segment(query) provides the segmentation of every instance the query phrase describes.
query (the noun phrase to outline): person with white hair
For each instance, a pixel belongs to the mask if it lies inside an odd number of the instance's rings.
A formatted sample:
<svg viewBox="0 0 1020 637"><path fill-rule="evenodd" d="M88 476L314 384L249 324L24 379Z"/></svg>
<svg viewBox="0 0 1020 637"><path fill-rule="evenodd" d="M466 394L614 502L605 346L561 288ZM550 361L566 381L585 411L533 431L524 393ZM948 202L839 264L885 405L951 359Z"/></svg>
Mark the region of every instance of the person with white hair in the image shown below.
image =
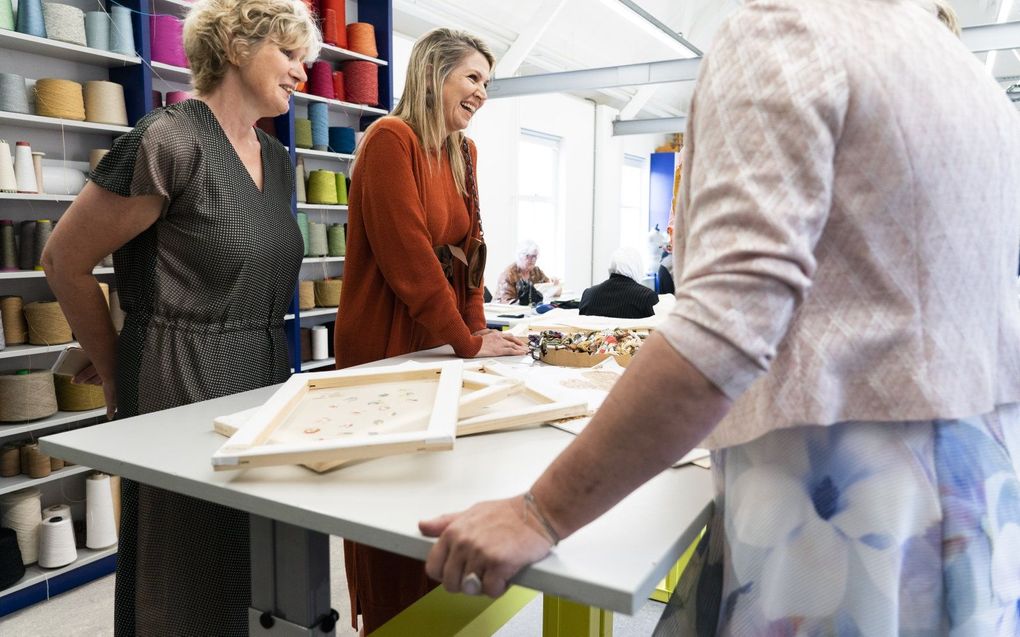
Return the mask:
<svg viewBox="0 0 1020 637"><path fill-rule="evenodd" d="M495 299L498 303L520 303L524 305L532 305L542 301L543 295L534 287L539 284L550 283L559 286L559 279L549 277L536 265L540 247L533 240L527 239L519 243L516 254L516 261L508 266L499 276L499 282Z"/></svg>
<svg viewBox="0 0 1020 637"><path fill-rule="evenodd" d="M579 307L579 314L623 318L645 318L654 315L654 306L659 300L655 292L639 282L643 275L643 263L639 251L632 247L620 247L613 253L609 269L610 277L605 281L583 291Z"/></svg>

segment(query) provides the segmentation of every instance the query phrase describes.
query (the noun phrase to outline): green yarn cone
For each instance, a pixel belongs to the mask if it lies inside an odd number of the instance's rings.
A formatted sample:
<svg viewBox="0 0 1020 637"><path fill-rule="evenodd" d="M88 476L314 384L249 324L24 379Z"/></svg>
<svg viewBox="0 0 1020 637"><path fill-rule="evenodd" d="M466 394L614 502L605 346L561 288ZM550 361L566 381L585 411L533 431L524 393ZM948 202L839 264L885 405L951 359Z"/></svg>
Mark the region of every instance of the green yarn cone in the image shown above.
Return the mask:
<svg viewBox="0 0 1020 637"><path fill-rule="evenodd" d="M348 201L346 177L343 173L336 173L336 186L338 202L341 205L347 205Z"/></svg>
<svg viewBox="0 0 1020 637"><path fill-rule="evenodd" d="M332 224L327 229L328 254L333 257L340 256L345 256L346 246L344 226L341 224Z"/></svg>
<svg viewBox="0 0 1020 637"><path fill-rule="evenodd" d="M309 180L307 190L307 195L309 203L317 204L334 205L338 203L337 197L335 173L331 171L323 170L313 170L309 176Z"/></svg>
<svg viewBox="0 0 1020 637"><path fill-rule="evenodd" d="M15 19L13 10L11 0L0 0L0 28L10 30L15 30Z"/></svg>

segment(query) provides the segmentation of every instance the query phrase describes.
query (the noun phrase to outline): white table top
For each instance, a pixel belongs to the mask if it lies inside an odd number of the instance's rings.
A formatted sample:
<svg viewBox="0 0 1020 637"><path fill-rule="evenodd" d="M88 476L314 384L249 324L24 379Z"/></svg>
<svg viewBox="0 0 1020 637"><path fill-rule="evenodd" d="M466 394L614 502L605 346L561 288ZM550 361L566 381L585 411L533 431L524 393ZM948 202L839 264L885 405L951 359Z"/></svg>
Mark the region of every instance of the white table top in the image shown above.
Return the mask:
<svg viewBox="0 0 1020 637"><path fill-rule="evenodd" d="M272 467L233 472L214 472L209 457L226 440L212 431L212 418L258 405L275 390L271 387L45 437L40 442L44 452L123 477L324 533L335 535L424 560L433 541L418 534L417 521L462 509L478 501L522 493L574 436L549 427L460 438L454 450L379 458L319 475L301 467ZM616 508L560 544L550 556L526 570L515 581L520 585L608 610L631 614L644 604L650 592L708 520L713 489L710 471L691 466L664 472L624 500ZM446 357L441 354L413 355L415 361Z"/></svg>

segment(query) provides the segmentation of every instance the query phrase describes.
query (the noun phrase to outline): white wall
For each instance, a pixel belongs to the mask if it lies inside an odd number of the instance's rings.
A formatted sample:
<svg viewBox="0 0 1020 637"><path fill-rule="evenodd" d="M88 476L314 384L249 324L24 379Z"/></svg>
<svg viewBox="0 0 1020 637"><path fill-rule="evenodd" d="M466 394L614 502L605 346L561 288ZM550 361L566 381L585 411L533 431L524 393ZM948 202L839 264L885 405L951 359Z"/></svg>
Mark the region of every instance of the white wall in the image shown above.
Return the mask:
<svg viewBox="0 0 1020 637"><path fill-rule="evenodd" d="M489 101L476 117L468 132L479 147L479 185L484 227L489 248L489 261L485 279L494 282L500 271L514 260L517 240L516 215L518 180L518 142L522 127L561 138L559 196L563 217L561 227L551 230L552 236L532 237L548 254L551 241L560 242L565 259L559 263L540 257L539 266L552 276L561 277L569 288L584 288L590 283L593 183L594 105L589 101L565 95L547 95Z"/></svg>

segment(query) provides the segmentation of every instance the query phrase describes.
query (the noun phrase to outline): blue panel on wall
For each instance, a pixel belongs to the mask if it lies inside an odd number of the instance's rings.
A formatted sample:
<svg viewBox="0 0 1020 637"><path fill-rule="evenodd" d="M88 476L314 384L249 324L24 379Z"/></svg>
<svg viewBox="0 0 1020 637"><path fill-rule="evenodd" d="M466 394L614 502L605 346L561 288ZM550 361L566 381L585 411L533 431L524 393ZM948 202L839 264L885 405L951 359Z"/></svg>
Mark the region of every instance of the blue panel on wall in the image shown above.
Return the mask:
<svg viewBox="0 0 1020 637"><path fill-rule="evenodd" d="M657 225L661 231L665 232L669 219L672 201L672 191L675 169L675 154L671 152L664 153L652 153L650 162L649 195L649 231Z"/></svg>

